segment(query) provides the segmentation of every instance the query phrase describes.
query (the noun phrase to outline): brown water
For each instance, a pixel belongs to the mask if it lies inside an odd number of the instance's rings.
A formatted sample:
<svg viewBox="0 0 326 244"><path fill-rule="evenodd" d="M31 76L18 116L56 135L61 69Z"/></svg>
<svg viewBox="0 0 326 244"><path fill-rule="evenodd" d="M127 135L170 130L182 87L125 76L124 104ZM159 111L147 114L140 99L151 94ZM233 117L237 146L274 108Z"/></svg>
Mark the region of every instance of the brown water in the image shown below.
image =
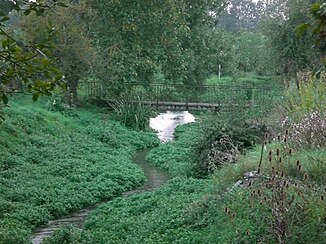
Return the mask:
<svg viewBox="0 0 326 244"><path fill-rule="evenodd" d="M134 190L122 193L125 198L131 195L155 190L167 182L170 178L166 171L162 170L155 166L148 164L146 160L146 156L149 152L149 148L144 150L138 150L132 161L137 164L143 170L147 180L142 186ZM156 117L151 119L150 126L157 131L157 134L161 141L165 142L173 139L173 132L177 125L189 123L194 121L194 117L187 112L165 112L167 113L162 113ZM81 210L59 219L48 222L46 225L42 226L36 230L33 235L32 242L34 244L40 244L45 238L49 236L62 225L74 225L83 229L83 225L89 213L103 202L94 206Z"/></svg>

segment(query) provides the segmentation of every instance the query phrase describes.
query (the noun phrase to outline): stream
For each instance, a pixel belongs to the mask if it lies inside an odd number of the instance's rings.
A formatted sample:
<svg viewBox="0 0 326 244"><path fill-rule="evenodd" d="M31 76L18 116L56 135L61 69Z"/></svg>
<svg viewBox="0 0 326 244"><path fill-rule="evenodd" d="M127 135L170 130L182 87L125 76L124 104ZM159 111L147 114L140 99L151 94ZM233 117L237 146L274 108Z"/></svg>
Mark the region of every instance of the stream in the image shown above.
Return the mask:
<svg viewBox="0 0 326 244"><path fill-rule="evenodd" d="M134 190L128 191L123 193L124 198L132 195L155 190L167 182L170 178L167 172L155 166L151 165L146 161L146 157L150 149L146 149L142 150L138 150L132 161L135 163L143 170L147 180L143 185ZM172 112L168 111L160 114L154 118L150 118L150 127L157 131L158 138L163 142L165 142L173 140L173 136L174 130L178 125L190 123L195 121L195 117L186 111ZM34 231L32 239L32 244L40 244L45 238L49 237L52 233L63 225L73 225L82 228L85 221L89 213L100 204L84 209L58 219L49 222L45 225L40 227Z"/></svg>

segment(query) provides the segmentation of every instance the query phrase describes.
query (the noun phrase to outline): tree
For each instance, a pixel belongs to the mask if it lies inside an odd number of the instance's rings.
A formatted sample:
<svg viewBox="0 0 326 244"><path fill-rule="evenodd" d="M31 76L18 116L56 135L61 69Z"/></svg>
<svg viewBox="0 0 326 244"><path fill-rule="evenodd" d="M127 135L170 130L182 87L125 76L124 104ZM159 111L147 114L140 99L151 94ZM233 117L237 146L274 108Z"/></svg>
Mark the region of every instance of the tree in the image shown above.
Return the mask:
<svg viewBox="0 0 326 244"><path fill-rule="evenodd" d="M29 39L36 39L48 29L53 30L53 40L54 46L51 54L55 57L57 64L64 76L67 86L67 92L66 96L68 101L77 98L78 85L80 80L95 70L98 62L100 62L98 55L89 36L88 29L85 19L92 16L91 10L88 7L84 1L80 2L67 4L65 8L56 7L50 12L41 16L30 15L29 18L25 19L19 23L19 25Z"/></svg>
<svg viewBox="0 0 326 244"><path fill-rule="evenodd" d="M214 20L209 12L213 10L217 11L223 4L222 0L197 1L191 0L184 1L180 0L176 1L169 0L165 1L139 1L117 0L90 0L91 5L96 11L96 16L93 23L93 35L107 63L106 76L104 83L112 89L121 90L126 82L141 82L148 87L159 75L164 82L200 83L209 71L201 68L209 61L200 53L208 53L205 48L210 47L208 38L210 22Z"/></svg>
<svg viewBox="0 0 326 244"><path fill-rule="evenodd" d="M262 1L254 2L251 0L231 0L229 3L229 7L225 10L221 16L218 21L218 25L219 25L226 30L233 33L237 33L243 30L250 31L255 31L265 12L265 6Z"/></svg>
<svg viewBox="0 0 326 244"><path fill-rule="evenodd" d="M296 27L297 34L300 36L308 29L312 32L314 38L316 39L315 42L321 53L321 59L324 66L326 67L326 4L324 3L316 2L310 6L310 14L312 15L312 19L308 22L304 23L302 23Z"/></svg>
<svg viewBox="0 0 326 244"><path fill-rule="evenodd" d="M271 48L272 46L278 65L279 73L294 77L298 71L301 70L308 69L318 58L318 51L313 44L313 39L311 33L306 33L298 38L295 32L296 27L301 23L309 22L310 18L308 8L310 4L310 0L288 0L283 13L277 17L273 18L269 18L265 20L265 24L263 30L264 34L270 38Z"/></svg>
<svg viewBox="0 0 326 244"><path fill-rule="evenodd" d="M0 40L1 44L0 51L0 95L4 104L8 103L8 96L18 90L22 90L25 86L33 95L33 100L37 100L40 95L51 95L51 91L60 84L61 78L61 74L55 67L51 54L51 49L53 46L52 37L53 39L53 30L49 29L41 38L34 42L21 38L12 31L10 31L10 19L18 14L29 15L32 11L38 15L43 14L45 10L51 8L56 5L62 5L61 1L39 1L35 2L25 1L16 1L4 0L0 2Z"/></svg>

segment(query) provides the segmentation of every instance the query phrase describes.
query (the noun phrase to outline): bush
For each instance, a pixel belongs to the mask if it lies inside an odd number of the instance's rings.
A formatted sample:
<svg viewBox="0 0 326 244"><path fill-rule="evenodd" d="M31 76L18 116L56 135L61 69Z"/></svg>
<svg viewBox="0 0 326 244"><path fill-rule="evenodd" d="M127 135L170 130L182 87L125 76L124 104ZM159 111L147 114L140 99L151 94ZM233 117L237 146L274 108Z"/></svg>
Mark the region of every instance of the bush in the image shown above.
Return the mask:
<svg viewBox="0 0 326 244"><path fill-rule="evenodd" d="M306 82L304 79L297 81L301 84L299 91L297 88L291 87L286 94L285 99L285 103L283 104L286 108L288 112L288 116L293 119L299 120L305 115L313 111L325 111L326 107L326 86L325 77L323 78L317 79L313 76L309 76L309 78Z"/></svg>
<svg viewBox="0 0 326 244"><path fill-rule="evenodd" d="M303 147L310 148L322 148L326 146L326 117L323 112L313 111L303 116L303 118L298 123L289 121L285 122L285 126L289 128L289 133L291 142L296 145Z"/></svg>
<svg viewBox="0 0 326 244"><path fill-rule="evenodd" d="M208 116L201 124L200 136L194 146L194 149L196 157L197 169L200 173L205 175L212 172L216 169L220 167L225 163L230 162L235 162L239 155L254 146L257 142L261 141L262 136L266 128L258 123L255 123L239 119L231 119L227 117Z"/></svg>

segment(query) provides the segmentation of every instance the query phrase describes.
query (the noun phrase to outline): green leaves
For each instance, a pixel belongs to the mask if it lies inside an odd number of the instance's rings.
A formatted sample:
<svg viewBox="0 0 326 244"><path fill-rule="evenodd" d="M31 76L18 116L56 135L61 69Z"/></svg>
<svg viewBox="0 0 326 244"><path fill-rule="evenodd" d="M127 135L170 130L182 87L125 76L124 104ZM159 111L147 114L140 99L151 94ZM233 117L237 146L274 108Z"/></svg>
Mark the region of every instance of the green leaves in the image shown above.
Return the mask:
<svg viewBox="0 0 326 244"><path fill-rule="evenodd" d="M148 86L153 83L158 75L164 78L164 82L201 83L212 71L212 67L216 68L216 55L207 57L209 53L217 53L213 43L205 40L210 33L209 23L212 18L208 11L222 6L224 1L219 0L199 1L190 0L184 1L134 1L122 0L118 1L112 0L93 0L93 6L97 12L93 25L96 35L101 37L96 40L103 51L104 59L111 63L105 69L106 75L111 77L110 86L120 86L120 82L141 82Z"/></svg>
<svg viewBox="0 0 326 244"><path fill-rule="evenodd" d="M299 25L295 28L295 31L298 36L302 36L305 31L307 30L310 25L307 23L303 23Z"/></svg>
<svg viewBox="0 0 326 244"><path fill-rule="evenodd" d="M0 3L0 15L8 15L15 7L15 3L12 1L6 0L2 0Z"/></svg>
<svg viewBox="0 0 326 244"><path fill-rule="evenodd" d="M37 101L40 95L40 94L41 93L37 92L32 95L32 99L34 102Z"/></svg>
<svg viewBox="0 0 326 244"><path fill-rule="evenodd" d="M51 48L53 45L53 30L50 29L46 34L46 37L35 42L21 38L16 38L8 29L12 26L8 25L4 26L3 22L9 18L8 14L13 10L21 11L23 5L25 14L29 14L31 10L41 15L47 6L45 5L41 5L35 2L29 2L24 4L20 3L20 5L11 1L0 1L0 43L1 47L0 52L0 67L1 71L0 75L1 85L0 87L1 101L4 105L8 103L8 95L18 91L27 90L33 93L32 98L35 102L40 95L51 95L51 92L61 81L62 76L60 72L56 67L55 62L51 54L53 50Z"/></svg>
<svg viewBox="0 0 326 244"><path fill-rule="evenodd" d="M1 97L4 104L8 104L8 97L4 94L3 93Z"/></svg>

